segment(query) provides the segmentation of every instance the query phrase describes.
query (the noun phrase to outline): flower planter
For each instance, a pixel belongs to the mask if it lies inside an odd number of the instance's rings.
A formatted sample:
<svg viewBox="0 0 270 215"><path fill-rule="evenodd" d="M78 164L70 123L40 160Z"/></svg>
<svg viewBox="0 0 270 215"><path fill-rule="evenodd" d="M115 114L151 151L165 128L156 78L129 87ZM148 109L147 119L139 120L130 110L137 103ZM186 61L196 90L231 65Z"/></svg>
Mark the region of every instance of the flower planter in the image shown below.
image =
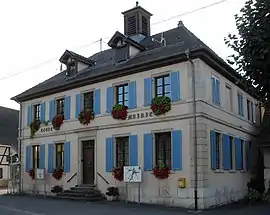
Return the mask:
<svg viewBox="0 0 270 215"><path fill-rule="evenodd" d="M152 174L158 179L167 179L169 177L170 173L170 169L165 165L159 165L155 167L154 166Z"/></svg>
<svg viewBox="0 0 270 215"><path fill-rule="evenodd" d="M59 130L61 126L63 123L64 119L64 115L60 114L59 114L55 116L52 121L53 128L56 130Z"/></svg>
<svg viewBox="0 0 270 215"><path fill-rule="evenodd" d="M63 173L63 169L54 169L53 174L52 172L52 176L57 180L60 180L62 178L64 171Z"/></svg>
<svg viewBox="0 0 270 215"><path fill-rule="evenodd" d="M107 200L110 201L114 201L118 200L118 196L112 196L106 195Z"/></svg>
<svg viewBox="0 0 270 215"><path fill-rule="evenodd" d="M112 173L113 177L117 180L119 181L123 181L124 175L124 167L115 167L114 169L113 167Z"/></svg>
<svg viewBox="0 0 270 215"><path fill-rule="evenodd" d="M119 192L118 187L109 187L107 188L106 197L108 201L114 201L118 200L119 196Z"/></svg>
<svg viewBox="0 0 270 215"><path fill-rule="evenodd" d="M41 124L40 120L35 120L31 122L30 127L30 138L33 138L37 130L38 131L40 128L40 124Z"/></svg>
<svg viewBox="0 0 270 215"><path fill-rule="evenodd" d="M78 118L79 122L83 125L87 125L91 123L89 122L94 119L94 114L92 110L85 109L87 110L82 110L79 115Z"/></svg>
<svg viewBox="0 0 270 215"><path fill-rule="evenodd" d="M128 107L120 104L116 104L115 106L114 104L111 114L114 119L121 120L126 120L128 112L127 113Z"/></svg>
<svg viewBox="0 0 270 215"><path fill-rule="evenodd" d="M169 97L165 96L160 96L156 97L152 99L151 110L152 110L154 115L158 116L163 115L171 110L171 99Z"/></svg>
<svg viewBox="0 0 270 215"><path fill-rule="evenodd" d="M34 169L30 169L28 172L29 177L33 180L35 179L35 170Z"/></svg>

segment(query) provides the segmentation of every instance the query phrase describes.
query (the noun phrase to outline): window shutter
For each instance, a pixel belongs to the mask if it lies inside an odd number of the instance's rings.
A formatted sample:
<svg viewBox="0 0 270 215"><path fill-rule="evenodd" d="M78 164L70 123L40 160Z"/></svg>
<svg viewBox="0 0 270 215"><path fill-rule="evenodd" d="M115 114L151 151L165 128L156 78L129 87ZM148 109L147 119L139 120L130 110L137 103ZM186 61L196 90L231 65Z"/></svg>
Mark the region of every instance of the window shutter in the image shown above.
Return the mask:
<svg viewBox="0 0 270 215"><path fill-rule="evenodd" d="M250 149L249 145L250 141L245 141L245 145L246 155L246 170L249 170L250 168Z"/></svg>
<svg viewBox="0 0 270 215"><path fill-rule="evenodd" d="M241 140L239 138L235 138L235 160L236 170L241 170L242 168L242 155L241 144Z"/></svg>
<svg viewBox="0 0 270 215"><path fill-rule="evenodd" d="M82 110L81 105L81 97L82 99L81 93L77 94L76 95L75 103L76 101L75 108L75 118L77 119L79 115L81 110Z"/></svg>
<svg viewBox="0 0 270 215"><path fill-rule="evenodd" d="M144 81L144 106L150 106L152 101L152 79L150 76L149 78L145 78Z"/></svg>
<svg viewBox="0 0 270 215"><path fill-rule="evenodd" d="M51 123L53 119L55 114L55 101L53 100L51 100L49 104L49 119Z"/></svg>
<svg viewBox="0 0 270 215"><path fill-rule="evenodd" d="M216 83L216 105L220 105L220 82L217 78Z"/></svg>
<svg viewBox="0 0 270 215"><path fill-rule="evenodd" d="M213 131L210 131L210 137L211 153L211 168L212 170L216 170L216 138L215 131L211 130Z"/></svg>
<svg viewBox="0 0 270 215"><path fill-rule="evenodd" d="M130 135L129 138L129 165L132 166L137 166L138 164L138 139L137 135Z"/></svg>
<svg viewBox="0 0 270 215"><path fill-rule="evenodd" d="M64 171L65 173L69 173L70 171L70 151L71 153L70 148L70 144L72 143L68 142L65 142L64 145Z"/></svg>
<svg viewBox="0 0 270 215"><path fill-rule="evenodd" d="M70 99L71 97L70 96L66 96L65 98L64 109L64 119L66 120L70 119Z"/></svg>
<svg viewBox="0 0 270 215"><path fill-rule="evenodd" d="M26 153L25 162L25 171L28 172L30 170L31 166L31 146L29 145L27 146L26 147L26 151L25 155Z"/></svg>
<svg viewBox="0 0 270 215"><path fill-rule="evenodd" d="M224 133L222 137L222 141L223 157L223 162L224 170L229 170L231 166L230 151L231 153L230 144L230 139L229 135L225 134Z"/></svg>
<svg viewBox="0 0 270 215"><path fill-rule="evenodd" d="M31 124L32 118L32 105L30 105L29 107L28 105L27 114L27 125L29 126Z"/></svg>
<svg viewBox="0 0 270 215"><path fill-rule="evenodd" d="M40 119L41 123L44 123L45 121L45 102L44 102L42 103L41 104L41 108L40 113L41 111L40 115Z"/></svg>
<svg viewBox="0 0 270 215"><path fill-rule="evenodd" d="M107 88L106 99L106 111L107 113L111 113L114 101L113 88L114 87L109 87Z"/></svg>
<svg viewBox="0 0 270 215"><path fill-rule="evenodd" d="M40 144L39 159L39 167L42 169L46 168L45 167L45 146L43 143L41 146Z"/></svg>
<svg viewBox="0 0 270 215"><path fill-rule="evenodd" d="M145 133L144 136L144 170L147 171L151 171L153 168L153 145L152 134L150 133Z"/></svg>
<svg viewBox="0 0 270 215"><path fill-rule="evenodd" d="M216 90L215 85L215 81L214 77L211 77L212 91L212 103L214 104L216 103L215 99L216 97L215 88Z"/></svg>
<svg viewBox="0 0 270 215"><path fill-rule="evenodd" d="M95 115L100 114L101 112L101 106L100 108L101 104L101 93L100 89L95 89L94 92L94 99L93 97L94 103L94 110L93 110Z"/></svg>
<svg viewBox="0 0 270 215"><path fill-rule="evenodd" d="M136 99L137 101L136 94L136 81L133 81L129 83L129 99L128 103L129 109L132 109L137 107L137 103Z"/></svg>
<svg viewBox="0 0 270 215"><path fill-rule="evenodd" d="M182 170L182 131L180 130L176 130L172 131L172 170L176 171L177 170Z"/></svg>
<svg viewBox="0 0 270 215"><path fill-rule="evenodd" d="M54 144L52 143L50 144L48 144L48 164L47 171L48 173L52 173L54 168L54 162L53 164L54 158L54 153L55 155L54 150Z"/></svg>
<svg viewBox="0 0 270 215"><path fill-rule="evenodd" d="M179 71L174 71L170 73L171 90L171 99L173 102L176 101L180 100L180 78Z"/></svg>
<svg viewBox="0 0 270 215"><path fill-rule="evenodd" d="M106 139L106 172L111 172L113 168L113 138L111 137L107 138Z"/></svg>

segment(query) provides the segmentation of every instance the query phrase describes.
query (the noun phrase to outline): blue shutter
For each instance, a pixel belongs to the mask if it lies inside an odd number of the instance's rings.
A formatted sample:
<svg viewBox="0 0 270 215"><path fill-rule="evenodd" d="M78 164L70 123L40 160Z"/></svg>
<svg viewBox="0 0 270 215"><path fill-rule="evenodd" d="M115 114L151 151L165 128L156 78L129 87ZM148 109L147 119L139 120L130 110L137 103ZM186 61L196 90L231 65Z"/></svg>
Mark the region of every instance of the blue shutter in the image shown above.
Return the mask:
<svg viewBox="0 0 270 215"><path fill-rule="evenodd" d="M101 112L101 90L99 89L95 89L94 92L94 110L93 110L95 115L100 114Z"/></svg>
<svg viewBox="0 0 270 215"><path fill-rule="evenodd" d="M49 119L51 123L55 115L55 101L53 100L51 100L49 104Z"/></svg>
<svg viewBox="0 0 270 215"><path fill-rule="evenodd" d="M171 90L171 99L172 101L176 101L180 100L180 82L179 71L174 71L170 73Z"/></svg>
<svg viewBox="0 0 270 215"><path fill-rule="evenodd" d="M249 147L250 141L245 141L245 145L246 155L246 170L249 170L250 166L250 145Z"/></svg>
<svg viewBox="0 0 270 215"><path fill-rule="evenodd" d="M216 98L215 88L216 90L215 85L215 78L213 77L211 77L212 91L212 103L215 104L216 102L215 98Z"/></svg>
<svg viewBox="0 0 270 215"><path fill-rule="evenodd" d="M129 138L129 165L132 166L137 166L138 164L138 139L137 135L130 135Z"/></svg>
<svg viewBox="0 0 270 215"><path fill-rule="evenodd" d="M64 109L64 119L66 120L70 119L70 99L71 97L70 96L66 96L65 98Z"/></svg>
<svg viewBox="0 0 270 215"><path fill-rule="evenodd" d="M216 136L215 131L211 130L213 131L210 131L210 137L211 153L211 168L212 170L216 170Z"/></svg>
<svg viewBox="0 0 270 215"><path fill-rule="evenodd" d="M47 171L48 173L52 173L54 168L54 144L52 143L50 144L48 144L48 155L47 160L48 158L48 164Z"/></svg>
<svg viewBox="0 0 270 215"><path fill-rule="evenodd" d="M230 139L229 135L225 134L224 133L222 137L222 141L223 157L223 162L224 170L229 170L231 167L231 153L230 155L231 151Z"/></svg>
<svg viewBox="0 0 270 215"><path fill-rule="evenodd" d="M72 143L68 142L65 142L64 145L64 171L65 173L69 173L70 171L70 151L71 153L70 148L70 144Z"/></svg>
<svg viewBox="0 0 270 215"><path fill-rule="evenodd" d="M144 170L149 171L151 171L153 168L153 145L152 134L150 133L145 133L144 136Z"/></svg>
<svg viewBox="0 0 270 215"><path fill-rule="evenodd" d="M26 147L26 151L25 156L26 154L25 159L25 171L28 172L30 170L31 166L31 146L29 145L27 146Z"/></svg>
<svg viewBox="0 0 270 215"><path fill-rule="evenodd" d="M75 103L76 101L75 108L75 118L77 119L81 111L81 93L77 94L76 93L76 98L75 101L76 99Z"/></svg>
<svg viewBox="0 0 270 215"><path fill-rule="evenodd" d="M216 105L220 105L220 82L217 78L216 81Z"/></svg>
<svg viewBox="0 0 270 215"><path fill-rule="evenodd" d="M242 164L242 148L241 139L237 138L235 138L235 162L236 170L242 170L243 165Z"/></svg>
<svg viewBox="0 0 270 215"><path fill-rule="evenodd" d="M45 146L43 143L41 146L40 144L39 159L39 167L42 169L46 168L45 167Z"/></svg>
<svg viewBox="0 0 270 215"><path fill-rule="evenodd" d="M40 111L40 119L41 123L44 123L45 121L45 102L43 102L42 104L41 102Z"/></svg>
<svg viewBox="0 0 270 215"><path fill-rule="evenodd" d="M150 106L152 101L152 79L150 76L149 78L145 78L144 81L144 106Z"/></svg>
<svg viewBox="0 0 270 215"><path fill-rule="evenodd" d="M176 171L177 170L182 170L182 131L180 130L176 130L172 131L172 170Z"/></svg>
<svg viewBox="0 0 270 215"><path fill-rule="evenodd" d="M111 172L113 168L113 139L111 136L110 138L106 138L106 172Z"/></svg>
<svg viewBox="0 0 270 215"><path fill-rule="evenodd" d="M129 83L129 99L128 103L129 109L132 109L137 107L137 103L136 99L137 101L136 94L136 81L133 81Z"/></svg>
<svg viewBox="0 0 270 215"><path fill-rule="evenodd" d="M113 91L113 87L109 87L107 88L106 97L106 111L107 113L111 113L114 101Z"/></svg>
<svg viewBox="0 0 270 215"><path fill-rule="evenodd" d="M31 124L32 118L32 105L30 105L29 107L28 105L27 114L27 125L29 126Z"/></svg>

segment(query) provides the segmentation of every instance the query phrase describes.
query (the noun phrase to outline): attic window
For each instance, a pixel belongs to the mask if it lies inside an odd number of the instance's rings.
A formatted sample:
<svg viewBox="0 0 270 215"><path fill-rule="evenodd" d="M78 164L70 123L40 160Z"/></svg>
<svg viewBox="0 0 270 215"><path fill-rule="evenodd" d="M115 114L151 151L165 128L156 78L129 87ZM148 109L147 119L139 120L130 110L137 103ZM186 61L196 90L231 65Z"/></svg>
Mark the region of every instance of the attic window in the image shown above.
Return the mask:
<svg viewBox="0 0 270 215"><path fill-rule="evenodd" d="M128 35L132 35L136 34L136 17L134 16L132 16L128 18L128 23L127 27L128 29L127 28Z"/></svg>
<svg viewBox="0 0 270 215"><path fill-rule="evenodd" d="M148 21L146 17L142 16L142 32L144 35L148 35Z"/></svg>

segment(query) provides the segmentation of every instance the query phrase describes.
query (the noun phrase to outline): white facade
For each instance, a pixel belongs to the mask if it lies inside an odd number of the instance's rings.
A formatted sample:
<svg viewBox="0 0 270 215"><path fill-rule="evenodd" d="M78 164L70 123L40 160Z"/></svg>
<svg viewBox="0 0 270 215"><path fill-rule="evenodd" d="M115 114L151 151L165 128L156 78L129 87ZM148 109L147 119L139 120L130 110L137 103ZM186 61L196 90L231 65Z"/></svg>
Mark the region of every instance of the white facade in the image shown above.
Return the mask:
<svg viewBox="0 0 270 215"><path fill-rule="evenodd" d="M194 207L194 186L193 143L191 68L190 62L176 64L94 84L25 102L22 103L22 152L26 151L26 146L45 144L45 168L48 168L48 143L70 142L70 171L64 175L61 181L56 181L50 174L46 175L45 181L38 181L38 189L42 192L45 184L48 192L55 185L62 185L67 189L78 184L82 184L82 150L81 141L91 139L95 140L95 184L104 194L108 186L100 176L104 177L111 185L119 186L121 194L125 194L125 186L122 182L118 182L113 178L111 173L106 172L105 147L106 138L136 134L138 138L138 165L144 166L143 138L144 134L165 131L182 130L182 152L180 156L182 163L182 170L174 171L167 180L158 180L148 171L143 171L143 181L141 185L141 202L164 204L187 207ZM196 77L197 137L198 184L199 208L206 208L214 205L223 204L242 197L246 191L246 183L249 179L249 175L246 170L247 164L243 160L243 168L235 171L235 157L233 161L232 169L225 171L222 165L218 169L212 170L212 150L210 140L210 131L214 130L219 133L225 133L234 137L238 137L246 141L251 141L256 133L257 126L259 122L259 112L255 105L252 108L253 121L247 119L247 98L256 105L256 100L234 84L230 82L202 61L198 59L194 60ZM137 89L136 96L137 108L128 111L135 114L150 111L150 107L144 107L144 78L157 76L170 71L179 71L180 91L180 100L172 103L172 110L164 116L143 118L121 121L113 119L110 114L106 113L106 88L123 82L136 81ZM52 99L70 95L70 120L65 120L59 131L41 132L42 128L52 127L50 123L46 126L42 124L40 130L36 132L34 138L30 139L30 130L27 124L27 109L29 105L45 102L45 120L49 120L49 103ZM88 126L82 126L75 117L75 106L76 94L100 88L101 96L100 112ZM211 77L219 80L219 93L220 105L213 105L213 98ZM129 185L128 190L128 200L133 201L138 201L138 185ZM27 191L33 186L33 182L24 170L22 171L23 185L23 190ZM237 91L244 95L242 104L244 113L243 118L238 115L238 104ZM178 188L178 180L181 176L187 179L187 188ZM25 153L22 156L23 167L25 170ZM77 174L68 184L67 180L77 172ZM225 159L220 156L220 164ZM221 146L220 154L223 155Z"/></svg>

